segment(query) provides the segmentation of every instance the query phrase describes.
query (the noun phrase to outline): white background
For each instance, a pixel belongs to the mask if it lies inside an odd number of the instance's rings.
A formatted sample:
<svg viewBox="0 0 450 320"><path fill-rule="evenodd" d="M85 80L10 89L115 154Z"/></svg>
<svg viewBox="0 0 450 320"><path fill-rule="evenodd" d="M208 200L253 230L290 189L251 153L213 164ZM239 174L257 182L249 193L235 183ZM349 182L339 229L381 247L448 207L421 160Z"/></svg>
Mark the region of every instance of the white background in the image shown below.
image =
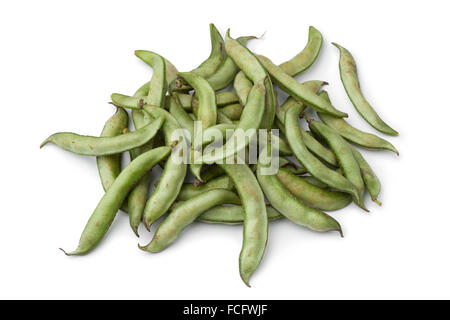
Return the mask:
<svg viewBox="0 0 450 320"><path fill-rule="evenodd" d="M450 110L448 93L450 74L448 1L230 1L173 1L2 1L0 5L0 78L2 131L0 241L0 298L126 298L149 299L217 299L450 298L450 231L448 146ZM151 70L133 55L134 49L147 49L160 53L183 71L193 69L208 56L210 48L208 24L213 21L223 34L229 26L233 36L266 34L262 40L250 42L249 47L279 63L289 59L305 46L308 26L313 25L324 34L324 45L317 63L297 79L302 80L320 79L329 81L328 90L334 105L350 114L349 122L364 130L374 132L358 115L346 96L339 79L337 50L329 42L336 41L349 49L355 56L364 93L382 117L400 133L400 137L388 138L400 151L400 157L388 152L363 151L382 182L382 208L367 200L371 214L364 213L353 205L332 215L343 224L345 239L333 233L321 234L310 232L285 220L270 225L268 246L263 262L251 280L252 288L247 288L239 278L238 259L242 238L242 227L194 224L170 247L161 254L148 254L138 250L137 243L146 244L152 237L142 229L140 241L132 234L125 214L119 214L101 245L89 255L82 257L67 257L57 248L74 249L85 224L103 193L99 180L94 158L77 156L51 146L39 149L40 142L55 131L70 131L97 136L115 108L107 103L112 92L130 94L151 77Z"/></svg>

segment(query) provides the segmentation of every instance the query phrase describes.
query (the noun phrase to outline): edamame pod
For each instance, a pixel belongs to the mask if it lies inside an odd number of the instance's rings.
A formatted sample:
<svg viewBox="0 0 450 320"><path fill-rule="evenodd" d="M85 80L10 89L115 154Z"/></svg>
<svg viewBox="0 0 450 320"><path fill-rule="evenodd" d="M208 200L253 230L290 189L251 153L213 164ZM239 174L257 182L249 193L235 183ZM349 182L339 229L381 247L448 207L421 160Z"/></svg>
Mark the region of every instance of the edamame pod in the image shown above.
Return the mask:
<svg viewBox="0 0 450 320"><path fill-rule="evenodd" d="M326 166L309 151L304 143L301 131L303 130L297 121L303 109L297 106L293 106L286 111L285 119L286 135L289 144L296 158L309 173L316 178L329 186L333 188L350 194L359 202L359 192L353 184L340 174L331 169Z"/></svg>
<svg viewBox="0 0 450 320"><path fill-rule="evenodd" d="M63 149L77 154L91 156L100 156L118 154L141 146L154 137L165 121L163 116L140 129L135 131L112 137L101 137L83 136L73 133L64 132L56 133L47 138L40 146L41 148L48 143L52 143Z"/></svg>
<svg viewBox="0 0 450 320"><path fill-rule="evenodd" d="M268 151L270 155L270 144L262 151L262 152L258 160L257 171L257 178L270 204L277 210L287 218L296 224L303 226L315 231L325 232L326 231L338 231L342 235L342 228L336 220L324 213L316 209L309 207L292 195L283 185L274 174L266 174L263 172L263 168L271 165L263 157L267 157ZM270 161L275 160L271 158Z"/></svg>
<svg viewBox="0 0 450 320"><path fill-rule="evenodd" d="M259 55L258 58L259 60L266 69L270 75L273 80L284 90L296 99L304 103L318 111L323 112L334 115L338 117L348 117L347 114L336 109L328 102L321 98L306 87L284 72L281 68L277 66L267 58L263 56Z"/></svg>
<svg viewBox="0 0 450 320"><path fill-rule="evenodd" d="M260 263L263 257L267 242L268 232L268 221L265 201L263 193L254 174L248 166L244 164L219 164L226 173L231 179L239 195L244 211L243 245L240 253L239 264L240 275L245 284L249 286L249 279Z"/></svg>
<svg viewBox="0 0 450 320"><path fill-rule="evenodd" d="M97 165L100 178L104 191L107 191L116 178L120 174L121 168L121 154L116 154L114 155L97 157ZM105 124L100 136L103 137L109 137L116 136L122 134L124 129L128 128L128 115L126 111L122 108L117 108L116 112Z"/></svg>
<svg viewBox="0 0 450 320"><path fill-rule="evenodd" d="M161 147L149 151L141 155L127 165L115 180L109 189L105 193L90 218L81 236L78 247L75 251L65 254L70 255L78 255L85 254L92 250L102 239L108 230L114 219L119 208L133 186L138 182L141 177L160 161L169 155L171 150L169 147Z"/></svg>
<svg viewBox="0 0 450 320"><path fill-rule="evenodd" d="M181 232L201 214L207 210L221 204L240 204L239 197L234 193L230 191L222 189L213 189L205 192L184 202L176 207L158 227L152 240L147 246L138 246L142 250L155 253L163 250L176 240Z"/></svg>
<svg viewBox="0 0 450 320"><path fill-rule="evenodd" d="M336 156L344 176L355 186L358 191L359 197L354 201L363 209L368 211L365 206L363 197L365 188L360 169L347 142L335 131L324 124L312 119L306 118L311 128L318 132L323 137L324 137Z"/></svg>
<svg viewBox="0 0 450 320"><path fill-rule="evenodd" d="M293 77L299 74L307 69L314 63L318 56L322 45L322 36L320 32L311 25L309 28L309 35L307 44L303 50L291 59L281 64L280 63L280 68L289 75Z"/></svg>
<svg viewBox="0 0 450 320"><path fill-rule="evenodd" d="M364 97L361 91L357 73L356 63L353 57L349 51L336 43L331 43L339 49L340 53L339 67L341 80L348 96L358 113L374 128L383 133L390 135L397 136L398 132L393 129L384 122L370 105Z"/></svg>
<svg viewBox="0 0 450 320"><path fill-rule="evenodd" d="M332 128L337 131L340 135L349 141L359 146L371 149L382 149L391 151L397 154L399 154L395 147L388 141L377 136L360 130L348 124L345 120L326 114L322 113L318 113L319 118L328 126ZM326 91L321 91L320 96L326 100L330 101L328 95Z"/></svg>
<svg viewBox="0 0 450 320"><path fill-rule="evenodd" d="M321 188L309 183L302 177L298 177L287 169L281 167L276 175L286 189L298 199L308 206L319 210L332 211L344 208L351 203L352 199L350 195L346 193L331 191Z"/></svg>

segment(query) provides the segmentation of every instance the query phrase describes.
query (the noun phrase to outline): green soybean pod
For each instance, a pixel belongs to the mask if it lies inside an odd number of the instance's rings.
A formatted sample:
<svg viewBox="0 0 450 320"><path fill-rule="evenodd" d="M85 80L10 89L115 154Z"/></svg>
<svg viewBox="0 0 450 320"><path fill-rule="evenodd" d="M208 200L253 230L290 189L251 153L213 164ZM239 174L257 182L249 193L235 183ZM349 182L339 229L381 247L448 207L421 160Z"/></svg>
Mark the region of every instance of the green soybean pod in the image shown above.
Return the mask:
<svg viewBox="0 0 450 320"><path fill-rule="evenodd" d="M343 174L357 189L359 195L355 203L368 212L364 204L364 189L365 191L364 183L359 166L348 144L337 132L318 121L306 118L311 128L320 134L327 142L335 154Z"/></svg>
<svg viewBox="0 0 450 320"><path fill-rule="evenodd" d="M286 189L298 199L308 206L319 210L332 211L342 209L351 203L352 199L350 195L346 193L332 191L321 188L309 183L302 178L297 176L286 169L280 168L276 176L281 182Z"/></svg>
<svg viewBox="0 0 450 320"><path fill-rule="evenodd" d="M381 186L380 182L378 178L370 166L358 150L352 146L350 146L352 152L354 157L359 165L364 183L371 197L372 201L376 203L381 206L382 203L377 199L380 192Z"/></svg>
<svg viewBox="0 0 450 320"><path fill-rule="evenodd" d="M77 154L91 156L100 156L118 154L141 146L154 137L164 122L164 118L162 117L138 130L113 137L102 137L82 136L74 133L62 132L56 133L47 138L40 146L41 148L48 143L52 143L63 149Z"/></svg>
<svg viewBox="0 0 450 320"><path fill-rule="evenodd" d="M398 132L393 129L384 122L370 105L364 97L361 90L358 78L355 60L349 51L336 43L331 43L339 49L340 53L339 67L341 80L348 96L355 108L363 118L368 123L374 128L383 133L394 136L398 136Z"/></svg>
<svg viewBox="0 0 450 320"><path fill-rule="evenodd" d="M281 64L280 63L280 68L289 75L293 77L299 74L307 69L314 63L318 56L322 45L323 40L321 33L317 29L310 25L309 32L308 41L304 49L299 53L291 59Z"/></svg>
<svg viewBox="0 0 450 320"><path fill-rule="evenodd" d="M273 80L275 82L285 91L299 101L304 103L318 111L328 113L340 117L349 117L346 113L340 111L335 108L329 103L310 90L304 85L298 82L287 74L285 72L266 57L259 55L258 58Z"/></svg>
<svg viewBox="0 0 450 320"><path fill-rule="evenodd" d="M230 30L228 29L226 34L225 43L225 48L227 53L233 60L236 64L254 84L263 81L266 89L266 98L265 109L260 127L263 129L271 129L275 116L275 107L276 103L275 99L275 95L271 79L268 74L255 55L243 45L230 37Z"/></svg>
<svg viewBox="0 0 450 320"><path fill-rule="evenodd" d="M217 206L210 209L201 214L197 219L197 221L214 224L238 225L244 223L244 210L242 206L232 205L234 206ZM283 215L273 208L269 206L266 206L267 215L269 221L274 221L284 217Z"/></svg>
<svg viewBox="0 0 450 320"><path fill-rule="evenodd" d="M109 189L105 193L88 221L86 226L81 236L78 247L75 251L65 254L70 255L78 255L85 254L92 250L102 239L108 230L114 219L119 208L131 189L141 178L148 171L160 161L169 155L171 150L169 147L161 147L149 151L141 155L131 162L124 169L115 180Z"/></svg>
<svg viewBox="0 0 450 320"><path fill-rule="evenodd" d="M114 155L97 157L97 165L100 178L104 191L108 190L113 182L120 173L121 169L121 154L116 154ZM122 108L117 108L116 113L110 118L106 122L100 136L103 137L107 137L116 136L122 134L124 130L128 127L128 115L126 111Z"/></svg>
<svg viewBox="0 0 450 320"><path fill-rule="evenodd" d="M341 227L337 221L328 215L316 209L309 207L292 195L283 185L278 179L276 175L264 172L265 168L269 167L274 159L269 156L271 158L267 158L269 152L270 155L270 142L259 156L257 168L257 178L269 202L273 207L287 218L296 224L306 227L312 230L321 232L330 231L339 231L342 236L342 231Z"/></svg>
<svg viewBox="0 0 450 320"><path fill-rule="evenodd" d="M249 286L249 279L260 263L263 257L267 242L268 232L268 221L265 201L263 193L254 174L248 166L244 164L219 164L226 173L231 179L241 200L244 211L243 245L240 253L239 264L240 275L245 284Z"/></svg>
<svg viewBox="0 0 450 320"><path fill-rule="evenodd" d="M214 179L204 184L198 185L193 184L189 183L183 185L178 196L177 201L185 201L190 199L206 191L216 189L220 189L233 190L233 184L230 179L226 174L222 176Z"/></svg>
<svg viewBox="0 0 450 320"><path fill-rule="evenodd" d="M177 153L172 152L172 154L165 163L163 172L155 189L148 199L144 210L143 219L144 224L148 230L152 223L166 213L172 204L176 199L186 176L187 166L184 161L178 161L177 157L183 157L183 150L187 150L186 141L185 136L176 136L182 130L177 121L170 113L163 109L158 107L145 106L144 110L153 117L158 117L165 116L166 121L162 129L164 136L166 146L174 148Z"/></svg>
<svg viewBox="0 0 450 320"><path fill-rule="evenodd" d="M345 120L326 114L318 113L319 118L328 126L335 130L343 137L347 140L359 146L371 149L382 149L391 151L397 154L399 154L395 147L388 141L377 136L360 130L348 124ZM322 91L319 95L330 102L327 91Z"/></svg>
<svg viewBox="0 0 450 320"><path fill-rule="evenodd" d="M297 121L303 109L297 106L293 106L286 111L285 122L287 140L296 158L310 174L322 182L333 188L350 194L359 202L359 195L358 191L354 185L339 173L329 168L325 165L310 152L303 141L303 137L301 131L303 130Z"/></svg>
<svg viewBox="0 0 450 320"><path fill-rule="evenodd" d="M138 246L142 250L155 253L163 250L176 240L181 232L189 225L194 222L197 217L205 211L218 205L229 203L230 204L240 204L239 197L234 193L230 191L222 189L213 189L205 192L178 205L174 209L159 226L156 231L151 242L145 246Z"/></svg>

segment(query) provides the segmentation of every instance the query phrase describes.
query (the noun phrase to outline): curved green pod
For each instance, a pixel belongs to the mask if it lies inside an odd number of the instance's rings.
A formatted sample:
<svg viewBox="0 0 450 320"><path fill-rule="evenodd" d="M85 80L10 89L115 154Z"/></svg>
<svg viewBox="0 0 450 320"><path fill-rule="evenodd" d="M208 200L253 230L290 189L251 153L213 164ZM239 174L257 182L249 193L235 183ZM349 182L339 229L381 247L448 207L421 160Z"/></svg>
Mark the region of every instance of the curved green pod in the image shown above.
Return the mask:
<svg viewBox="0 0 450 320"><path fill-rule="evenodd" d="M100 156L118 154L141 146L154 137L163 124L164 122L164 117L161 117L146 126L138 130L113 137L100 137L84 136L73 133L63 132L56 133L47 138L40 146L41 148L48 143L52 143L63 149L77 154L91 156Z"/></svg>
<svg viewBox="0 0 450 320"><path fill-rule="evenodd" d="M178 163L176 158L172 155L165 163L163 172L157 185L147 202L144 210L143 219L144 224L148 230L152 223L165 214L172 204L176 199L181 188L186 175L187 166L184 162ZM144 110L153 117L159 117L164 116L166 120L162 129L164 136L166 146L174 148L176 146L180 145L180 148L177 152L182 156L183 149L187 150L187 146L182 146L179 144L187 144L185 137L177 137L178 140L171 140L176 138L172 136L175 130L182 130L175 118L168 112L162 108L146 106Z"/></svg>
<svg viewBox="0 0 450 320"><path fill-rule="evenodd" d="M245 284L249 286L249 279L260 263L263 257L267 243L268 231L268 220L264 195L256 178L250 168L244 164L219 164L226 173L231 179L241 200L244 211L243 245L240 253L239 264L240 275Z"/></svg>
<svg viewBox="0 0 450 320"><path fill-rule="evenodd" d="M216 93L216 101L217 107L222 107L226 106L230 104L234 104L239 102L239 100L237 94L233 92L225 91L224 92L220 92Z"/></svg>
<svg viewBox="0 0 450 320"><path fill-rule="evenodd" d="M217 120L218 124L228 124L232 125L235 123L225 115L219 110L218 109L217 116Z"/></svg>
<svg viewBox="0 0 450 320"><path fill-rule="evenodd" d="M173 96L169 98L169 111L172 116L176 119L182 128L187 130L189 132L190 138L191 140L194 135L194 121L185 110L181 105L181 104L178 93L173 93Z"/></svg>
<svg viewBox="0 0 450 320"><path fill-rule="evenodd" d="M325 147L311 135L309 131L306 131L302 130L301 132L302 138L304 143L308 149L310 151L317 157L329 164L336 167L339 166L338 160L333 152Z"/></svg>
<svg viewBox="0 0 450 320"><path fill-rule="evenodd" d="M167 90L166 71L164 58L153 52L142 50L136 50L134 54L147 64L153 68L153 73L152 78L149 85L149 92L147 98L147 103L153 106L164 107L164 102Z"/></svg>
<svg viewBox="0 0 450 320"><path fill-rule="evenodd" d="M280 68L289 75L293 77L299 74L309 68L315 61L319 55L323 40L321 33L317 29L310 25L309 32L308 41L304 49L299 53L295 56L289 60L279 65Z"/></svg>
<svg viewBox="0 0 450 320"><path fill-rule="evenodd" d="M264 67L268 72L273 80L275 82L285 91L298 100L306 104L312 108L320 112L323 112L334 115L338 117L349 117L346 113L340 111L335 108L329 103L310 90L304 85L298 82L287 74L285 72L266 57L259 55L257 57Z"/></svg>
<svg viewBox="0 0 450 320"><path fill-rule="evenodd" d="M149 84L148 92L146 98L147 103L164 109L167 87L166 72L166 60L154 52L139 50L135 51L136 56L153 68L153 74ZM127 201L130 225L136 236L139 236L138 231L138 227L141 222L146 203L147 196L149 191L150 171L140 179L129 195ZM134 125L137 130L151 122L150 117L146 116L143 110L132 110L132 116ZM130 151L130 158L132 159L149 150L153 147L153 141L149 141L148 143L141 147ZM140 88L133 96L137 98L142 98L143 89Z"/></svg>
<svg viewBox="0 0 450 320"><path fill-rule="evenodd" d="M246 105L248 96L253 86L253 84L247 77L243 71L239 71L236 75L234 79L233 84L234 90L235 90L238 97L240 103L244 106Z"/></svg>
<svg viewBox="0 0 450 320"><path fill-rule="evenodd" d="M227 141L223 147L215 149L215 154L209 153L203 155L203 163L212 163L226 159L236 153L245 148L249 143L252 137L255 135L263 116L265 100L265 87L261 82L254 85L248 99L247 105L244 109L240 120L235 132L231 138ZM244 133L248 130L253 130L250 135L242 139L235 139L242 133ZM235 144L233 142L237 140Z"/></svg>
<svg viewBox="0 0 450 320"><path fill-rule="evenodd" d="M203 182L207 182L212 180L225 174L225 171L219 166L215 164L206 168L202 173ZM195 181L194 183L198 185L199 183L199 181Z"/></svg>
<svg viewBox="0 0 450 320"><path fill-rule="evenodd" d="M65 254L70 255L79 255L87 253L97 246L108 230L114 219L119 208L131 189L141 178L148 171L159 162L170 154L171 150L169 147L161 147L149 151L141 155L127 165L103 196L87 223L82 233L77 250Z"/></svg>
<svg viewBox="0 0 450 320"><path fill-rule="evenodd" d="M222 137L226 138L228 129L229 130L235 130L236 128L236 124L222 123L208 128L203 131L203 135L201 145L206 145L211 143L215 141L216 135L220 135L220 137Z"/></svg>
<svg viewBox="0 0 450 320"><path fill-rule="evenodd" d="M217 206L206 211L197 218L197 221L214 224L239 225L244 222L244 216L245 212L242 206L233 205L235 206ZM267 215L269 221L274 221L284 217L283 215L273 208L269 206L266 206Z"/></svg>
<svg viewBox="0 0 450 320"><path fill-rule="evenodd" d="M116 178L120 174L121 168L121 154L117 154L113 155L96 157L97 165L100 178L104 191L108 190ZM126 111L122 108L117 108L115 114L110 118L106 122L100 136L103 137L111 137L116 136L122 134L125 129L128 128L128 115Z"/></svg>
<svg viewBox="0 0 450 320"><path fill-rule="evenodd" d="M340 53L339 67L341 80L348 96L355 108L364 120L374 128L383 133L390 135L397 136L398 132L393 129L384 122L370 105L364 97L361 90L358 78L355 60L349 51L336 43L331 43L339 49Z"/></svg>
<svg viewBox="0 0 450 320"><path fill-rule="evenodd" d="M299 104L297 105L303 106L303 103L296 100L293 97L289 96L282 105L277 108L276 109L276 116L279 121L284 124L284 120L285 112L290 106ZM313 80L311 81L307 81L303 83L304 86L310 90L315 93L317 93L323 85L327 85L328 83L324 81L317 80Z"/></svg>
<svg viewBox="0 0 450 320"><path fill-rule="evenodd" d="M166 59L164 59L165 65L165 75L167 83L170 83L176 79L178 72L174 65ZM149 94L150 86L150 81L148 81L139 88L136 92L134 96L137 97L144 97L148 95ZM145 50L139 50L142 52Z"/></svg>
<svg viewBox="0 0 450 320"><path fill-rule="evenodd" d="M226 56L224 48L224 42L220 34L212 22L209 26L210 26L211 50L210 56L199 66L191 71L197 75L202 77L207 78L213 74L219 67Z"/></svg>
<svg viewBox="0 0 450 320"><path fill-rule="evenodd" d="M223 62L213 74L207 78L207 80L215 91L221 90L225 88L232 82L236 75L239 71L239 69L231 58L227 56ZM245 37L240 37L236 40L245 46L248 40L257 38L252 36Z"/></svg>
<svg viewBox="0 0 450 320"><path fill-rule="evenodd" d="M231 190L234 188L233 184L230 179L226 174L222 176L211 180L206 183L199 185L188 183L183 185L178 196L177 201L185 201L190 199L206 191L216 189L222 189Z"/></svg>
<svg viewBox="0 0 450 320"><path fill-rule="evenodd" d="M155 253L163 250L176 240L181 232L189 225L193 223L198 216L207 210L221 204L240 204L239 197L234 193L230 191L222 189L216 189L207 191L176 206L176 207L158 227L150 243L145 246L138 246L142 250Z"/></svg>
<svg viewBox="0 0 450 320"><path fill-rule="evenodd" d="M390 142L375 135L370 133L364 132L354 127L349 124L344 120L327 114L318 113L319 118L328 126L335 130L343 137L347 140L357 145L365 148L374 149L382 149L394 152L398 155L399 154L397 150ZM329 101L328 95L326 91L321 91L320 96Z"/></svg>
<svg viewBox="0 0 450 320"><path fill-rule="evenodd" d="M347 193L331 191L321 188L309 183L302 177L298 177L287 169L280 168L276 176L281 182L286 189L298 199L308 206L319 210L328 211L332 211L342 209L351 203L352 197Z"/></svg>
<svg viewBox="0 0 450 320"><path fill-rule="evenodd" d="M144 208L145 208L146 199L149 191L149 184L151 176L149 171L143 176L130 192L126 202L128 210L130 226L135 234L135 235L139 237L138 228L141 222ZM137 129L141 128L152 121L146 117L143 111L133 110L132 113L132 118L135 128ZM130 159L133 160L143 153L147 152L153 148L153 139L140 147L130 150Z"/></svg>
<svg viewBox="0 0 450 320"><path fill-rule="evenodd" d="M233 120L239 120L241 116L243 109L241 105L242 104L236 103L235 104L231 104L224 107L220 109L221 112L230 119Z"/></svg>
<svg viewBox="0 0 450 320"><path fill-rule="evenodd" d="M355 186L342 175L329 168L325 165L310 152L305 145L301 131L303 130L299 124L298 119L302 110L297 106L293 106L286 111L285 121L286 133L286 137L291 148L296 158L310 174L322 182L333 188L350 194L357 200L359 200L359 193Z"/></svg>
<svg viewBox="0 0 450 320"><path fill-rule="evenodd" d="M261 82L263 82L266 89L266 102L264 108L263 118L260 125L261 129L271 129L274 121L275 115L276 100L272 82L267 72L254 54L244 46L236 40L230 37L230 30L228 29L226 34L225 43L225 48L227 53L233 60L236 64L254 84Z"/></svg>
<svg viewBox="0 0 450 320"><path fill-rule="evenodd" d="M364 183L359 166L347 142L335 131L324 124L315 120L306 118L310 127L321 135L326 141L335 154L339 164L339 166L342 171L344 176L355 186L358 191L359 197L355 199L355 203L368 212L364 204L364 189L365 191Z"/></svg>
<svg viewBox="0 0 450 320"><path fill-rule="evenodd" d="M270 143L262 152L258 160L257 171L257 178L270 204L278 211L291 221L298 225L306 227L312 230L321 232L330 231L339 231L342 236L342 231L341 227L337 221L328 215L316 209L309 207L292 195L283 185L274 174L264 174L263 168L271 164L264 164L261 160L270 150Z"/></svg>
<svg viewBox="0 0 450 320"><path fill-rule="evenodd" d="M381 186L380 182L373 170L358 150L352 146L349 145L353 154L353 155L357 162L360 168L362 177L364 181L365 186L369 193L373 202L374 202L381 206L381 202L377 198L380 192Z"/></svg>
<svg viewBox="0 0 450 320"><path fill-rule="evenodd" d="M191 154L191 161L190 168L192 173L197 179L201 181L201 173L202 163L196 163L196 158L197 156L195 149L196 148L201 145L201 141L196 140L201 139L200 130L206 129L216 124L217 122L217 113L216 96L214 91L207 81L203 78L191 72L192 73L179 73L179 76L185 80L195 89L198 100L198 108L196 114L197 120L200 121L202 126L194 128L194 136L192 137L194 149Z"/></svg>

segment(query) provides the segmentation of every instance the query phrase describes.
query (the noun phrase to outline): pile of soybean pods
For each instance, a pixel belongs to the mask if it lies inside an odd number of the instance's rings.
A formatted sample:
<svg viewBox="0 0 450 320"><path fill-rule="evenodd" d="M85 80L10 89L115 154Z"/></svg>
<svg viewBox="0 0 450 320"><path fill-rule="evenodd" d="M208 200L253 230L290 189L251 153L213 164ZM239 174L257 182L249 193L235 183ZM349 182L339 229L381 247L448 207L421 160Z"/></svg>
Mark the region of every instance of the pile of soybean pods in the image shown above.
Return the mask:
<svg viewBox="0 0 450 320"><path fill-rule="evenodd" d="M289 61L276 65L264 56L253 53L246 46L247 41L256 38L247 36L232 39L228 29L225 41L212 23L210 31L212 49L210 55L200 66L189 72L178 72L173 64L154 52L139 50L134 53L153 69L153 77L131 96L115 93L111 95L112 104L117 105L117 111L105 124L100 137L85 136L64 132L51 135L41 144L53 143L65 150L81 155L97 157L98 170L105 193L83 230L77 249L66 255L83 255L96 247L105 235L119 210L128 214L131 228L137 236L141 221L149 231L153 223L164 216L150 243L139 248L148 252L160 252L176 240L179 234L194 221L227 224L243 224L243 243L239 259L239 269L242 280L249 286L249 278L261 262L267 243L269 221L286 218L296 224L318 232L337 231L342 235L341 226L335 219L323 212L341 209L353 202L365 211L364 194L366 189L375 203L382 205L377 199L380 189L380 182L369 165L355 146L377 150L388 150L399 154L390 142L373 134L358 130L343 120L348 115L333 107L326 91L320 90L327 82L315 80L301 83L294 78L312 65L318 56L322 45L322 34L311 26L306 47ZM260 154L267 154L277 138L280 167L277 174L267 175L261 173L271 162L258 160L258 164L230 163L223 161L248 147L248 139L240 140L235 148L224 148L203 156L203 163L185 164L174 161L170 156L177 144L190 142L182 137L172 141L173 131L183 128L193 136L191 154L198 150L193 146L205 146L213 141L195 137L194 121L201 121L203 129L217 129L223 132L230 129L279 129L279 136L271 135ZM375 129L385 134L395 136L399 134L383 121L365 99L360 88L354 59L348 50L334 42L340 53L339 69L342 82L349 98L360 115ZM157 164L164 169L153 192L149 195L150 171ZM275 85L290 96L278 106ZM130 153L131 162L121 169L121 156L125 151ZM130 109L135 131L128 131L128 113L124 109ZM303 120L311 130L304 130L300 124ZM311 118L312 110L317 116L318 120ZM305 113L306 108L311 109L309 117ZM195 181L188 175L188 167Z"/></svg>

